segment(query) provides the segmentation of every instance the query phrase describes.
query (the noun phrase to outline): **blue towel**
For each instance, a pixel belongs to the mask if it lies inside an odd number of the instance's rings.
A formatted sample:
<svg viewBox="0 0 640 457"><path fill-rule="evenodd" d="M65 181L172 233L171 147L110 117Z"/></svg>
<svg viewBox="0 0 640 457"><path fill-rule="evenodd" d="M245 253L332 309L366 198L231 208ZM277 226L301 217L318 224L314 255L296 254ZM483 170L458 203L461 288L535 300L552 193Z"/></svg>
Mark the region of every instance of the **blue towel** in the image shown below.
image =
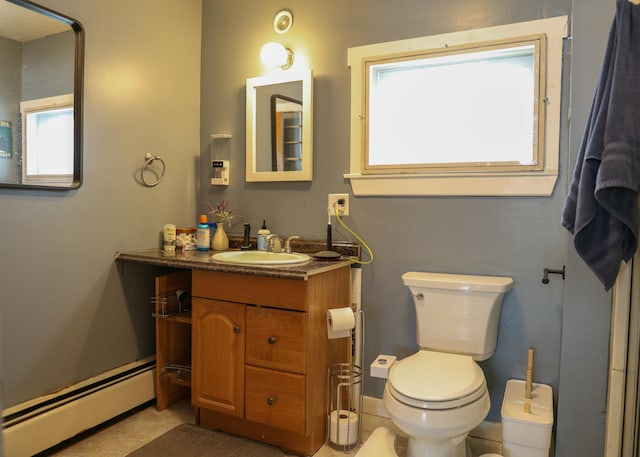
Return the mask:
<svg viewBox="0 0 640 457"><path fill-rule="evenodd" d="M562 225L574 235L574 245L578 253L608 290L614 285L622 261L631 260L637 248L639 219L638 196L640 189L640 6L634 5L627 0L617 0L615 17L611 28L603 65L587 124L581 144L572 182L563 210Z"/></svg>

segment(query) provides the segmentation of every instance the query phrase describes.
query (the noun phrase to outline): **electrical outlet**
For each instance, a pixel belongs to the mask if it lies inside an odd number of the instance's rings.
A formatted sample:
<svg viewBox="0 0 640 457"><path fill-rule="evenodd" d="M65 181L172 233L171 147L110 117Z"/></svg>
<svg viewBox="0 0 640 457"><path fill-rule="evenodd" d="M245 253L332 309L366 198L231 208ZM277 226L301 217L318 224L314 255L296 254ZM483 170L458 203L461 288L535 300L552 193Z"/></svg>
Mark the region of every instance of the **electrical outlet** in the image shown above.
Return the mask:
<svg viewBox="0 0 640 457"><path fill-rule="evenodd" d="M349 216L349 194L328 194L328 205L330 209L330 214L335 216L335 210L338 210L340 216ZM340 200L344 200L344 204L336 203Z"/></svg>

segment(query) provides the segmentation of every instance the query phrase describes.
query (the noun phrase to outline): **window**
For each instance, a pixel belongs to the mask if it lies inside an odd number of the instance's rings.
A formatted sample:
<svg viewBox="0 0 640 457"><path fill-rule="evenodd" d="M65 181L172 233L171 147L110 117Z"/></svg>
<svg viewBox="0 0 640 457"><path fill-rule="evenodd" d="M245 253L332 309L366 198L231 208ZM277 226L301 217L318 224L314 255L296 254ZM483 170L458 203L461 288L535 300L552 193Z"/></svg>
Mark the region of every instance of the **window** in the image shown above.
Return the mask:
<svg viewBox="0 0 640 457"><path fill-rule="evenodd" d="M21 102L22 136L22 150L23 158L22 162L23 182L71 183L73 179L74 160L74 121L73 94L57 96Z"/></svg>
<svg viewBox="0 0 640 457"><path fill-rule="evenodd" d="M352 75L351 156L349 177L355 195L551 195L557 178L558 168L562 40L566 35L566 16L504 26L353 48L348 50Z"/></svg>

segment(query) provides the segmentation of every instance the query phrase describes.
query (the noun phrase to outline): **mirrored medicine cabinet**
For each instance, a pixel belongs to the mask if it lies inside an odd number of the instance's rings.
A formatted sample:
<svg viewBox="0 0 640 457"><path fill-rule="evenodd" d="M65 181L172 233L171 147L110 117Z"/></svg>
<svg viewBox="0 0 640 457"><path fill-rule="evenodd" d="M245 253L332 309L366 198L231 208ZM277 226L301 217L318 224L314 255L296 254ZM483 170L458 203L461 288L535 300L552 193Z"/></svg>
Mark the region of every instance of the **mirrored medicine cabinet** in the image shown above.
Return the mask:
<svg viewBox="0 0 640 457"><path fill-rule="evenodd" d="M82 104L84 41L83 28L79 22L63 14L25 0L0 0L0 57L3 63L0 75L0 187L7 188L66 190L78 188L82 182Z"/></svg>
<svg viewBox="0 0 640 457"><path fill-rule="evenodd" d="M248 79L246 89L246 182L288 181L312 181L312 150L313 146L312 133L312 112L313 82L311 70L297 71L289 71Z"/></svg>

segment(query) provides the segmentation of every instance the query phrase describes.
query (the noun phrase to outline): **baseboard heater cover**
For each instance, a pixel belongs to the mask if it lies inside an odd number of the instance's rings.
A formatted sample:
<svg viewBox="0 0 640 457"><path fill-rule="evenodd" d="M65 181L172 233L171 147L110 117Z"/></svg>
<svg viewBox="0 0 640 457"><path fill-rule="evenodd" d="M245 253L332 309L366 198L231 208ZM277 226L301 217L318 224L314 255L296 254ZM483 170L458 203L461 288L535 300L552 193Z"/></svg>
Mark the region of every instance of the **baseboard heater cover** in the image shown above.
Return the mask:
<svg viewBox="0 0 640 457"><path fill-rule="evenodd" d="M150 357L115 369L50 395L26 402L3 411L3 440L5 457L27 457L32 456L130 410L155 398L155 357Z"/></svg>

